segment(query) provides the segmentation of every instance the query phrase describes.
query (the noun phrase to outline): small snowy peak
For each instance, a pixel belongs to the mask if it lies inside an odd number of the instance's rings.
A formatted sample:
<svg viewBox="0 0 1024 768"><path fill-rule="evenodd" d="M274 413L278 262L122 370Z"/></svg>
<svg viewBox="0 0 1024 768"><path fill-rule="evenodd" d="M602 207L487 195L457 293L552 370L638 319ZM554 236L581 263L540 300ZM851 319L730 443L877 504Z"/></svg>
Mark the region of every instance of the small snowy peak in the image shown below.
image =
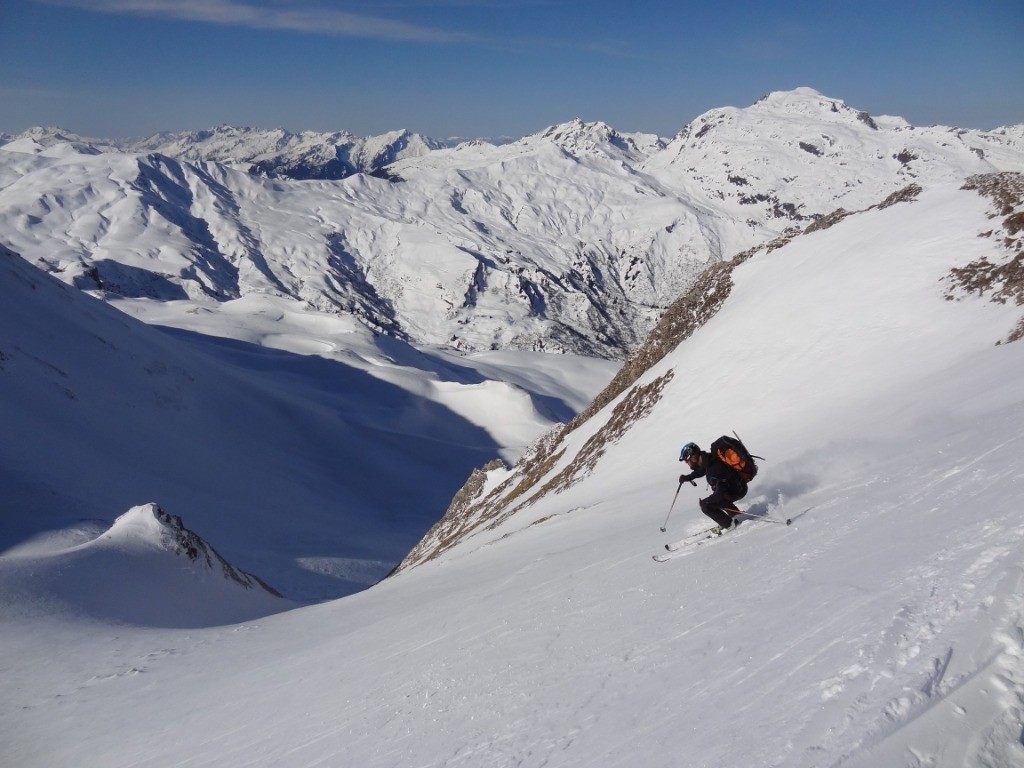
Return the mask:
<svg viewBox="0 0 1024 768"><path fill-rule="evenodd" d="M33 138L21 136L23 137L13 138L7 142L0 146L0 150L13 153L32 155L39 155L46 151L47 147Z"/></svg>
<svg viewBox="0 0 1024 768"><path fill-rule="evenodd" d="M578 157L607 157L638 162L663 146L655 135L639 134L621 134L603 122L584 122L580 117L569 122L553 126L531 137L522 140L527 143L538 141L551 142L569 154Z"/></svg>
<svg viewBox="0 0 1024 768"><path fill-rule="evenodd" d="M350 155L357 161L357 166L372 172L406 157L420 157L442 147L440 143L404 129L364 139L358 146L358 150Z"/></svg>
<svg viewBox="0 0 1024 768"><path fill-rule="evenodd" d="M35 127L16 136L8 136L3 148L12 151L31 153L53 158L70 157L76 155L95 155L107 151L115 150L116 146L106 139L90 139L59 128L47 127Z"/></svg>
<svg viewBox="0 0 1024 768"><path fill-rule="evenodd" d="M50 126L35 126L18 135L18 138L34 140L44 146L51 146L57 143L89 143L100 140L87 138L60 127Z"/></svg>
<svg viewBox="0 0 1024 768"><path fill-rule="evenodd" d="M225 579L247 589L262 590L276 597L280 597L279 593L254 576L232 566L199 536L185 527L181 517L168 514L154 503L134 507L116 519L110 530L95 542L100 545L125 549L138 547L161 549L186 558L202 571L220 575Z"/></svg>
<svg viewBox="0 0 1024 768"><path fill-rule="evenodd" d="M165 548L173 527L181 527L180 517L177 526L173 526L167 515L155 504L152 503L134 507L115 519L113 525L100 539L113 546L135 546Z"/></svg>
<svg viewBox="0 0 1024 768"><path fill-rule="evenodd" d="M89 541L64 549L20 548L0 556L0 597L5 611L22 616L55 615L160 627L195 627L237 623L295 607L257 577L232 566L217 553L210 544L184 526L180 517L166 514L157 504L136 506L117 518L107 531Z"/></svg>

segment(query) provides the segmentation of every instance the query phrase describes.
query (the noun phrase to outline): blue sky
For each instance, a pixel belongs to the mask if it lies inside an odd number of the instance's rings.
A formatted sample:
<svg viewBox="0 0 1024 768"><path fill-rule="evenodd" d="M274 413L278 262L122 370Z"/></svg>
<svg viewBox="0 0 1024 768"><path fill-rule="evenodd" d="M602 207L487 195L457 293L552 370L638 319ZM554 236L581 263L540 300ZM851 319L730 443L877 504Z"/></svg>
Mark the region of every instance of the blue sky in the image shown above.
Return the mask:
<svg viewBox="0 0 1024 768"><path fill-rule="evenodd" d="M0 131L18 133L34 125L56 125L87 136L142 136L161 130L194 130L222 124L296 130L348 130L364 136L404 128L434 137L521 136L576 117L607 122L619 130L672 135L708 108L750 105L767 92L809 86L873 114L897 114L918 125L941 124L980 129L1024 122L1024 3L1019 0L859 0L688 2L529 0L0 0Z"/></svg>

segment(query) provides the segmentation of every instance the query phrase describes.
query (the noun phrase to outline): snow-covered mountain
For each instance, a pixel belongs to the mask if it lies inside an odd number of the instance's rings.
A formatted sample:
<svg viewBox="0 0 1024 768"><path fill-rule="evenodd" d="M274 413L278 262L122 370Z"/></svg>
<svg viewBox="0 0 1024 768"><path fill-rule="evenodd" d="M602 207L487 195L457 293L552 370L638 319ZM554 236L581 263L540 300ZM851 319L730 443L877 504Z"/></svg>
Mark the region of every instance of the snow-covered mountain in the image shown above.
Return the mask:
<svg viewBox="0 0 1024 768"><path fill-rule="evenodd" d="M573 426L538 442L528 462L480 472L470 515L394 577L351 597L232 625L177 630L96 622L38 596L42 617L11 611L24 597L7 586L12 557L0 555L0 640L4 648L0 735L7 759L20 766L390 766L669 766L825 768L956 766L1011 768L1024 761L1024 524L1020 515L1024 418L1022 322L1024 291L1020 277L1024 179L1006 174L913 187L717 265L701 275L633 360L635 377ZM703 445L734 429L765 459L743 505L754 517L728 537L705 542L662 564L650 556L707 524L696 507L703 490L677 485L679 446L691 439ZM4 348L0 383L31 366L75 393L85 384L20 351ZM285 402L312 404L323 395L282 376L275 386ZM72 292L49 281L34 288L72 306ZM2 279L31 295L29 272ZM95 589L108 588L104 571L94 571ZM89 311L108 318L107 308L92 301ZM275 452L282 469L303 474Z"/></svg>
<svg viewBox="0 0 1024 768"><path fill-rule="evenodd" d="M808 223L839 208L861 210L907 184L962 180L967 174L1000 170L1019 171L1024 144L1024 125L984 132L939 126L913 127L900 117L872 116L806 87L787 92L770 93L748 109L716 108L697 118L644 167L649 172L685 178L707 196L722 201L737 221L751 220L751 227L771 219Z"/></svg>
<svg viewBox="0 0 1024 768"><path fill-rule="evenodd" d="M668 305L708 266L839 209L861 210L911 183L930 184L987 172L1024 170L1024 127L988 132L912 127L897 118L872 117L809 89L772 94L749 108L714 110L696 120L671 141L644 134L621 134L605 124L573 121L502 146L473 141L450 149L414 152L385 166L390 182L361 174L336 182L259 178L211 160L305 163L303 136L225 129L187 138L158 137L146 146L150 153L101 151L98 145L23 137L0 148L0 232L6 245L70 283L101 291L108 297L183 299L209 308L251 294L282 296L307 309L350 314L377 331L408 340L472 351L507 348L579 353L619 360L640 343ZM349 155L390 160L399 154L373 146Z"/></svg>
<svg viewBox="0 0 1024 768"><path fill-rule="evenodd" d="M209 130L182 132L165 132L141 139L89 138L59 128L37 127L16 136L7 137L6 142L17 141L46 148L61 144L73 144L83 152L114 151L141 154L155 153L191 162L212 161L240 168L253 174L275 178L308 179L342 179L357 173L375 174L399 159L418 156L453 144L401 130L370 137L362 137L346 132L324 132L306 131L294 133L280 129L270 130L228 126L219 126Z"/></svg>

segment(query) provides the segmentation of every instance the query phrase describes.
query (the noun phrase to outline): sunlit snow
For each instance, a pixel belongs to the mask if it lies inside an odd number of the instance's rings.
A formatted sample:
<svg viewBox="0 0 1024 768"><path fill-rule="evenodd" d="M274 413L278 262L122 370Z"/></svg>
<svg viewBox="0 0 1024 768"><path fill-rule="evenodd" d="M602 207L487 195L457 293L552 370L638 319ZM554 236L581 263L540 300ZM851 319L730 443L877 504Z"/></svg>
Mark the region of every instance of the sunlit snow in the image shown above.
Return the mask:
<svg viewBox="0 0 1024 768"><path fill-rule="evenodd" d="M937 177L909 201L860 213L743 262L721 311L639 379L665 381L660 400L606 446L594 466L559 494L542 490L603 427L624 395L572 432L514 516L467 536L436 557L371 587L437 518L470 470L500 455L511 463L545 427L581 409L614 371L608 362L507 350L463 354L431 343L375 335L360 321L267 289L233 297L111 298L111 307L40 271L45 243L75 251L73 207L64 198L60 226L35 235L29 211L2 214L32 254L0 253L0 363L2 523L0 570L0 751L10 765L33 766L361 766L676 766L828 768L871 766L1012 768L1024 764L1024 469L1024 342L1005 342L1022 321L1022 306L954 287L949 271L983 258L1004 265L1020 258L992 199ZM678 448L735 430L764 461L743 508L793 525L747 520L734 532L657 564L664 545L708 525L696 506L704 488L683 487L662 534L680 471ZM150 503L181 519L232 565L265 580L285 597L241 585L183 555ZM494 483L531 469L492 468ZM4 196L19 185L6 163ZM146 227L141 241L160 248L154 228ZM344 598L310 604L332 589ZM798 91L796 105L819 96Z"/></svg>

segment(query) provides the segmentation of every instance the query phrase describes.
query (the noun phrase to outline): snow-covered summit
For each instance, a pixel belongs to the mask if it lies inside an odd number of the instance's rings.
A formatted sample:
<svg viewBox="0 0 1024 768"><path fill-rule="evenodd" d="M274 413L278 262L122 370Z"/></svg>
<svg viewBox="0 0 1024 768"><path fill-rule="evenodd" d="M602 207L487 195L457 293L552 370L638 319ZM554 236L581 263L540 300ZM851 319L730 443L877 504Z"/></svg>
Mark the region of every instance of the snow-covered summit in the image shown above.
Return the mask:
<svg viewBox="0 0 1024 768"><path fill-rule="evenodd" d="M711 110L687 125L665 148L642 167L669 185L685 178L711 199L718 200L737 219L752 223L770 221L807 223L838 209L859 210L910 183L956 181L977 173L1024 170L1024 155L1012 132L988 132L942 127L915 128L901 118L875 117L807 87L792 91L771 93L747 109L725 108Z"/></svg>
<svg viewBox="0 0 1024 768"><path fill-rule="evenodd" d="M185 527L181 517L169 514L153 502L132 508L116 519L110 529L97 540L104 546L140 550L155 549L170 552L178 556L186 557L203 574L217 574L245 589L263 590L278 598L282 596L256 577L232 566L198 535Z"/></svg>
<svg viewBox="0 0 1024 768"><path fill-rule="evenodd" d="M112 149L103 144L55 129L36 129L0 140L0 144L4 151L53 157L67 156L76 154L93 155Z"/></svg>
<svg viewBox="0 0 1024 768"><path fill-rule="evenodd" d="M587 123L577 118L567 123L552 126L541 132L523 140L527 143L535 141L549 141L560 147L569 154L576 157L609 157L633 164L637 163L663 148L664 144L663 140L652 134L621 134L605 123L600 121Z"/></svg>
<svg viewBox="0 0 1024 768"><path fill-rule="evenodd" d="M75 284L110 296L184 298L201 303L269 293L315 311L342 313L396 338L472 351L508 348L622 358L636 347L675 298L688 288L705 267L839 210L861 210L910 185L955 182L974 174L1024 170L1024 144L1014 128L989 133L948 128L915 128L895 119L874 118L809 88L771 94L751 107L711 110L666 144L655 136L619 133L605 123L573 120L505 145L476 144L436 150L403 131L341 147L345 134L321 141L302 135L223 128L173 144L165 136L141 153L52 156L0 150L0 221L8 244L33 262ZM266 162L300 176L327 161L344 172L375 167L395 184L359 172L337 182L258 178L223 164L244 159L248 168Z"/></svg>
<svg viewBox="0 0 1024 768"><path fill-rule="evenodd" d="M51 145L58 142L77 143L90 143L97 142L106 146L112 146L111 140L90 138L82 136L66 129L56 126L35 126L17 135L10 137L10 140L19 139L30 139L46 145Z"/></svg>
<svg viewBox="0 0 1024 768"><path fill-rule="evenodd" d="M822 120L841 123L853 120L860 122L872 129L879 129L875 118L863 111L852 109L842 100L829 97L810 87L800 87L789 91L776 91L765 95L749 108L752 113L779 117L790 116L802 119ZM909 127L909 123L900 118L879 118L886 122L887 127Z"/></svg>

